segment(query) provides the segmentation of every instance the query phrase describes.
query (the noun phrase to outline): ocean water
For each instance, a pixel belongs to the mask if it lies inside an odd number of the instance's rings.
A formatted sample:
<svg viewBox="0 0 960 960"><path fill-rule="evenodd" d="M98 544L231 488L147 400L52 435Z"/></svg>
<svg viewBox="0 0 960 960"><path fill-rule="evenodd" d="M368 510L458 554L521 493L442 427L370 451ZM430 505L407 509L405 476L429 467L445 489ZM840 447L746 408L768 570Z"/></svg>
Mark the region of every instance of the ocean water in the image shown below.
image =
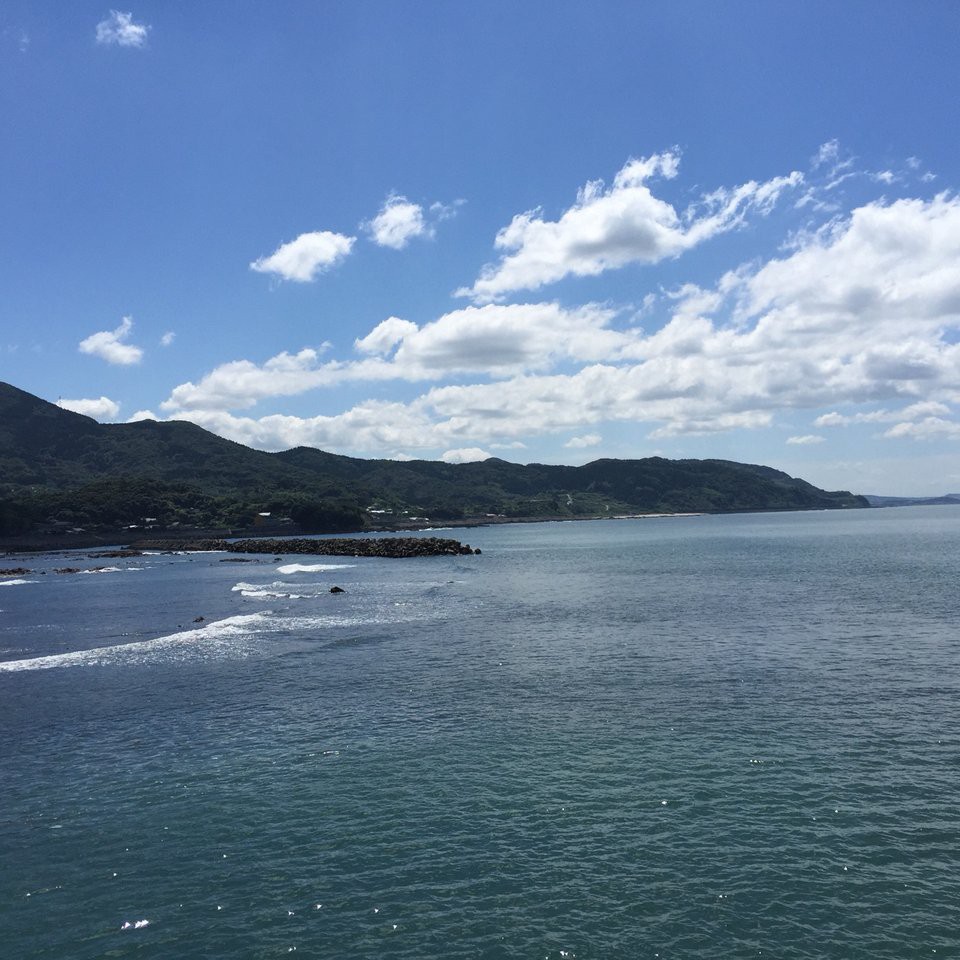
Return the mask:
<svg viewBox="0 0 960 960"><path fill-rule="evenodd" d="M148 556L123 560L30 558L36 572L0 584L0 956L7 958L398 958L947 958L960 954L960 509L929 508L520 525L456 532L482 556L396 560L287 557L235 564L218 554ZM55 575L54 566L115 565L97 574Z"/></svg>

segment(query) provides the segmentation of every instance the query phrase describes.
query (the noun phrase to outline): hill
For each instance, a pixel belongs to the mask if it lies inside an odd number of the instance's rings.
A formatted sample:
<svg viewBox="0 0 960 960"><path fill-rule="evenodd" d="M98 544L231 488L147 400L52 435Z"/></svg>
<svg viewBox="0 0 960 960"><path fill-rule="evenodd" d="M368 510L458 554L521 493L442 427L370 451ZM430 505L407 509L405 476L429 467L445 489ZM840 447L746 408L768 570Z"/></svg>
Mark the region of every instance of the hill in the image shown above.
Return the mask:
<svg viewBox="0 0 960 960"><path fill-rule="evenodd" d="M139 527L275 527L286 523L291 530L336 531L414 524L428 518L434 521L602 516L642 512L714 512L865 507L868 502L845 491L828 492L769 467L719 460L603 459L578 467L539 464L519 465L495 458L475 463L453 464L431 461L363 460L300 447L279 453L256 451L183 421L104 424L60 408L8 384L0 383L0 533Z"/></svg>

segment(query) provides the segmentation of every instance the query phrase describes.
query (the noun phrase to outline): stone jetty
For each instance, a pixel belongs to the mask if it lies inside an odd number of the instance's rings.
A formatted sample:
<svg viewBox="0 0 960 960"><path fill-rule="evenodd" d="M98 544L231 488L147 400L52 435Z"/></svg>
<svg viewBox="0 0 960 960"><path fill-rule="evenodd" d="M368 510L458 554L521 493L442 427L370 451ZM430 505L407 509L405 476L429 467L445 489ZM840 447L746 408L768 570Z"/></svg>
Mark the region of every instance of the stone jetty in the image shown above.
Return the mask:
<svg viewBox="0 0 960 960"><path fill-rule="evenodd" d="M457 540L431 537L385 537L379 538L281 539L247 539L232 541L217 539L195 540L143 540L131 545L131 549L168 552L181 551L193 552L218 551L246 554L345 556L361 557L406 558L429 556L464 555L481 554L480 550L461 543Z"/></svg>

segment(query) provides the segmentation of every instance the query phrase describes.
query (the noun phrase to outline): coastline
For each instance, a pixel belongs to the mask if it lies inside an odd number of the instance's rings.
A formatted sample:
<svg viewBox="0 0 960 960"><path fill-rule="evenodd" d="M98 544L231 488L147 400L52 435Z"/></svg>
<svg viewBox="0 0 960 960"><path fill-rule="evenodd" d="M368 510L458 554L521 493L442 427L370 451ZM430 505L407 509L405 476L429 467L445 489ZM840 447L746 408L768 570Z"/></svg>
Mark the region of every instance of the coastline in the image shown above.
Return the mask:
<svg viewBox="0 0 960 960"><path fill-rule="evenodd" d="M309 537L344 537L362 539L375 534L427 533L439 530L480 528L500 525L608 520L682 519L707 515L702 512L684 513L650 513L576 516L486 517L445 520L434 523L382 523L363 530L345 532L312 533L292 529L281 533L275 530L259 531L255 528L178 530L162 529L136 532L125 530L54 534L25 534L0 538L0 556L11 557L39 553L57 553L98 548L124 549L141 540L161 540L185 543L214 540L256 539L287 540Z"/></svg>

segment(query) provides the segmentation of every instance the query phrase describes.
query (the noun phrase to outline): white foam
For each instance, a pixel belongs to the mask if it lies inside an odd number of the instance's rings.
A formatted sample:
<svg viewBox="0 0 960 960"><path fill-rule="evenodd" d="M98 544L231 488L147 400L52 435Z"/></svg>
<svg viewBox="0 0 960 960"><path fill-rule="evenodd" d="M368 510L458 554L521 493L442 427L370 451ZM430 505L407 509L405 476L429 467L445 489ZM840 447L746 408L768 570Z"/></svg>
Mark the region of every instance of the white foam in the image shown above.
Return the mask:
<svg viewBox="0 0 960 960"><path fill-rule="evenodd" d="M307 599L304 595L268 590L256 590L240 590L241 596L256 599L276 600L289 599Z"/></svg>
<svg viewBox="0 0 960 960"><path fill-rule="evenodd" d="M270 620L270 610L259 613L236 616L213 622L197 629L188 630L149 640L18 660L0 662L0 672L15 672L60 667L106 665L128 661L137 662L154 654L175 652L179 657L216 652L231 641L247 637Z"/></svg>
<svg viewBox="0 0 960 960"><path fill-rule="evenodd" d="M336 570L350 568L356 566L355 564L327 564L323 563L313 564L303 564L294 563L290 564L285 564L277 567L277 572L283 575L288 575L301 572L318 572Z"/></svg>
<svg viewBox="0 0 960 960"><path fill-rule="evenodd" d="M107 573L120 572L121 568L114 566L105 567L82 570L80 572L84 574L96 574Z"/></svg>
<svg viewBox="0 0 960 960"><path fill-rule="evenodd" d="M7 586L20 585L40 582L35 580L19 579L14 579L12 580L4 580L0 581L0 586Z"/></svg>
<svg viewBox="0 0 960 960"><path fill-rule="evenodd" d="M319 583L291 584L281 581L276 581L269 584L254 584L240 581L231 588L231 592L239 592L243 597L258 599L304 599L315 598L321 593L328 593L328 585ZM290 592L291 585L300 591L313 589L314 593L296 593Z"/></svg>

